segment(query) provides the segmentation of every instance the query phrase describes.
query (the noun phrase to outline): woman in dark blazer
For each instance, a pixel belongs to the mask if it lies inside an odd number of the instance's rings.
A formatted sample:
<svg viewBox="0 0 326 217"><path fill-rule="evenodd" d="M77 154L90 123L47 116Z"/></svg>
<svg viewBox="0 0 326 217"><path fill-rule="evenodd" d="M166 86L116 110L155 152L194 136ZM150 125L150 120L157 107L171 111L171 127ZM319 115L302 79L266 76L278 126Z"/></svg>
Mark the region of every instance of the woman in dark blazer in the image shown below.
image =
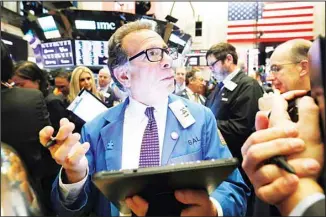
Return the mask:
<svg viewBox="0 0 326 217"><path fill-rule="evenodd" d="M67 117L67 112L63 100L62 96L57 96L50 92L49 89L48 77L46 73L41 69L33 62L28 61L24 61L16 64L14 68L14 74L12 78L15 83L15 85L20 87L27 88L31 88L40 90L42 92L45 99L48 111L49 111L51 123L55 130L59 129L60 118Z"/></svg>

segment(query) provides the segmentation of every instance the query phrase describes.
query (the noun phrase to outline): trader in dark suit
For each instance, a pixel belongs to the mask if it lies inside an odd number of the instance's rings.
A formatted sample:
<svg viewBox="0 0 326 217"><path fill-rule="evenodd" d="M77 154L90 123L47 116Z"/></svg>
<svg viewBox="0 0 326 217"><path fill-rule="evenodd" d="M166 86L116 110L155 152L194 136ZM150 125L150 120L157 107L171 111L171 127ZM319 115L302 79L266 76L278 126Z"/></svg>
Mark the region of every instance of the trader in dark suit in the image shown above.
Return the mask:
<svg viewBox="0 0 326 217"><path fill-rule="evenodd" d="M99 71L98 78L98 82L99 86L98 87L98 91L102 93L104 97L105 102L109 108L113 106L114 105L114 101L119 101L119 98L115 96L115 94L113 90L111 89L110 85L112 81L111 75L110 74L109 69L105 68L103 68Z"/></svg>
<svg viewBox="0 0 326 217"><path fill-rule="evenodd" d="M241 163L242 162L241 147L246 140L254 130L255 116L258 111L258 99L263 96L263 90L256 80L248 76L237 67L238 57L235 47L227 43L219 43L212 46L207 52L206 56L207 62L215 77L219 83L208 97L205 105L211 109L217 121L217 125L229 148L234 157L237 157ZM241 168L240 170L247 184L251 186L250 182ZM251 211L252 206L249 201L247 214L251 215L252 209Z"/></svg>
<svg viewBox="0 0 326 217"><path fill-rule="evenodd" d="M187 72L186 74L186 78L185 82L186 84L186 88L176 94L176 95L181 96L192 101L199 103L203 105L205 104L206 97L205 99L204 95L206 91L206 82L203 77L203 75L201 71L197 69L191 69L193 70Z"/></svg>
<svg viewBox="0 0 326 217"><path fill-rule="evenodd" d="M248 76L237 67L238 58L235 47L227 43L219 43L211 47L206 54L207 61L215 77L219 82L215 89L208 97L205 105L210 108L218 121L218 127L226 141L233 155L241 160L241 146L253 131L254 128L255 116L258 111L258 99L263 96L263 91L262 89L256 80Z"/></svg>
<svg viewBox="0 0 326 217"><path fill-rule="evenodd" d="M42 92L36 89L14 87L7 81L13 76L13 64L10 58L9 52L1 40L0 42L1 46L1 131L1 141L6 143L11 146L17 151L27 168L35 188L40 195L45 206L45 215L52 215L50 201L51 184L59 170L59 167L52 158L49 151L41 146L39 139L39 131L45 126L50 125L49 115L45 101Z"/></svg>
<svg viewBox="0 0 326 217"><path fill-rule="evenodd" d="M256 128L258 131L251 135L242 147L243 161L242 166L255 187L256 194L260 199L269 204L275 205L283 216L325 216L325 194L321 185L317 181L324 162L325 151L319 128L319 109L312 98L308 96L304 96L298 103L298 109L299 121L295 123L291 121L287 112L287 103L281 95L274 95L271 99L274 105L271 111L270 119L264 112L260 111L256 117ZM266 160L279 155L286 155L288 164L292 166L297 174L288 173L274 164L265 164Z"/></svg>

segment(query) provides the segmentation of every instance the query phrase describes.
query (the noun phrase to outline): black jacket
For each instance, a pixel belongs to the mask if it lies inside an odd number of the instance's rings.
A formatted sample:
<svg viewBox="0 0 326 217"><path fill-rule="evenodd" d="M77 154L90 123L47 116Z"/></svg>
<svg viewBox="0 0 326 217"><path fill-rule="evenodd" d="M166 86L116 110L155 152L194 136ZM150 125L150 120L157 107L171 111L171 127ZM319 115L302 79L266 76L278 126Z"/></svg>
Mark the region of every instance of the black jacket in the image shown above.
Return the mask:
<svg viewBox="0 0 326 217"><path fill-rule="evenodd" d="M37 191L43 199L42 200L45 207L45 214L53 215L51 211L50 199L51 185L59 171L60 167L53 159L48 149L44 148L39 141L39 131L45 126L50 125L49 116L43 95L39 90L23 88L1 88L1 141L6 143L14 148L24 162Z"/></svg>
<svg viewBox="0 0 326 217"><path fill-rule="evenodd" d="M248 76L244 72L240 72L231 80L238 85L236 87L232 92L225 87L220 92L218 86L216 86L213 92L208 97L205 105L211 109L216 118L218 127L227 143L232 155L240 160L242 159L241 148L246 139L254 132L255 120L256 113L258 112L258 99L263 96L263 90L256 80Z"/></svg>

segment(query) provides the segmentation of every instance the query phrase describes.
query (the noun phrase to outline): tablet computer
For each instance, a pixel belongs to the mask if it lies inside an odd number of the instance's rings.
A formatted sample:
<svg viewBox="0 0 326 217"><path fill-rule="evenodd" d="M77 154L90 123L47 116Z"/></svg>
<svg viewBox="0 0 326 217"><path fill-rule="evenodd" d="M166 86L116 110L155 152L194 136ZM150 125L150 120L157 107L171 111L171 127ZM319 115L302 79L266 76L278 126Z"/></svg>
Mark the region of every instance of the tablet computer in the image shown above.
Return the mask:
<svg viewBox="0 0 326 217"><path fill-rule="evenodd" d="M235 158L229 158L227 159L217 159L182 163L156 167L142 168L112 171L102 171L94 174L92 180L96 187L119 209L121 213L126 214L130 212L124 201L126 197L138 195L147 200L153 196L166 193L172 193L178 189L199 189L206 190L209 194L213 192L219 184L227 178L238 165L238 160Z"/></svg>
<svg viewBox="0 0 326 217"><path fill-rule="evenodd" d="M105 111L109 109L108 108L99 98L94 95L89 91L85 89L82 89L78 95L68 107L67 109L71 111L86 122L88 122L95 118L96 116Z"/></svg>

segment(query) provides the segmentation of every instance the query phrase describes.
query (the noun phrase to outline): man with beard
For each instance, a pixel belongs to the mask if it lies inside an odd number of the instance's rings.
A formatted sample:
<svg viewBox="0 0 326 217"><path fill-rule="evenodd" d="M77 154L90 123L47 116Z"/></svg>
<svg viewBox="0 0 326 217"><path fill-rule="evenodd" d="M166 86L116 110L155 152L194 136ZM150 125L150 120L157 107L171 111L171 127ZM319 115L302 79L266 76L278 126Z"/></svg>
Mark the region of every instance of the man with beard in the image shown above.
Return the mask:
<svg viewBox="0 0 326 217"><path fill-rule="evenodd" d="M238 57L235 47L227 43L219 43L212 46L208 51L206 55L207 62L215 77L219 83L208 97L205 105L211 109L217 121L218 128L225 140L233 156L238 158L242 163L241 147L254 130L255 116L258 111L258 99L263 96L263 90L256 80L248 76L237 67ZM240 170L247 184L251 185L249 180L241 168ZM247 214L251 215L252 202L248 201L248 210Z"/></svg>

